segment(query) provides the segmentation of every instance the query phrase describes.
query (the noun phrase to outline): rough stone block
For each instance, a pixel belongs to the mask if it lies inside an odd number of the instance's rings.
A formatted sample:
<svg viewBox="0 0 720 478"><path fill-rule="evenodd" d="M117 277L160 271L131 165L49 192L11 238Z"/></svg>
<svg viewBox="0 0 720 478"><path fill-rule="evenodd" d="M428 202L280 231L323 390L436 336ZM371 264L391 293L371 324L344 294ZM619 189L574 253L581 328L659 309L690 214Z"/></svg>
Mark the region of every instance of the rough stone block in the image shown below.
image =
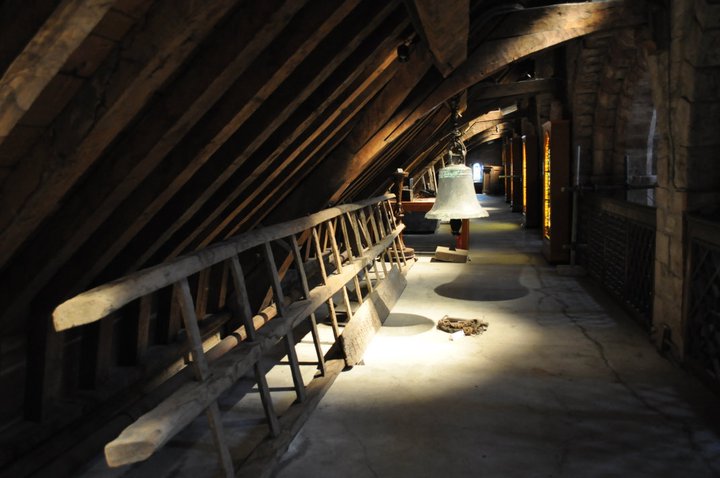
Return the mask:
<svg viewBox="0 0 720 478"><path fill-rule="evenodd" d="M690 63L697 67L712 66L720 66L720 29L701 30L696 23L688 32L688 37L685 43L685 48L684 57L688 59Z"/></svg>
<svg viewBox="0 0 720 478"><path fill-rule="evenodd" d="M695 19L703 30L714 28L720 28L720 4L716 3L711 3L706 0L694 0Z"/></svg>
<svg viewBox="0 0 720 478"><path fill-rule="evenodd" d="M716 67L695 67L686 61L682 63L680 78L679 77L681 95L693 102L704 101L720 101L720 68Z"/></svg>
<svg viewBox="0 0 720 478"><path fill-rule="evenodd" d="M690 142L682 143L693 147L706 146L713 146L717 147L719 142L717 123L709 119L720 117L720 101L713 102L705 101L701 101L691 104L692 109L691 114L692 121L690 126Z"/></svg>
<svg viewBox="0 0 720 478"><path fill-rule="evenodd" d="M692 119L692 104L687 99L679 98L673 102L672 130L673 138L675 145L681 144L686 145L690 144L690 127Z"/></svg>
<svg viewBox="0 0 720 478"><path fill-rule="evenodd" d="M720 156L718 152L720 149L720 144L712 146L684 147L678 147L679 154L685 156L688 167L688 187L691 189L699 189L703 190L716 189L720 189Z"/></svg>
<svg viewBox="0 0 720 478"><path fill-rule="evenodd" d="M667 184L661 183L659 181L659 186L656 190L656 207L660 209L664 210L668 209L668 205L669 193Z"/></svg>
<svg viewBox="0 0 720 478"><path fill-rule="evenodd" d="M682 242L671 238L670 243L670 259L669 270L672 275L680 278L684 275L685 265Z"/></svg>
<svg viewBox="0 0 720 478"><path fill-rule="evenodd" d="M682 214L686 211L687 207L687 194L682 192L674 192L671 197L670 211L675 213L677 216L677 224L672 225L674 231L682 231Z"/></svg>
<svg viewBox="0 0 720 478"><path fill-rule="evenodd" d="M613 149L615 138L615 131L614 126L605 126L597 123L594 131L593 140L596 149L606 149L608 150Z"/></svg>
<svg viewBox="0 0 720 478"><path fill-rule="evenodd" d="M656 250L655 255L657 261L662 264L667 266L670 261L670 237L666 234L660 231L656 232L656 245L655 243Z"/></svg>
<svg viewBox="0 0 720 478"><path fill-rule="evenodd" d="M717 209L719 203L720 205L720 187L717 190L709 192L693 193L688 194L688 211L696 211L704 215L714 213Z"/></svg>
<svg viewBox="0 0 720 478"><path fill-rule="evenodd" d="M599 103L595 117L595 124L599 127L611 128L613 131L616 123L617 110L614 108L615 104L610 105L613 107L602 107Z"/></svg>

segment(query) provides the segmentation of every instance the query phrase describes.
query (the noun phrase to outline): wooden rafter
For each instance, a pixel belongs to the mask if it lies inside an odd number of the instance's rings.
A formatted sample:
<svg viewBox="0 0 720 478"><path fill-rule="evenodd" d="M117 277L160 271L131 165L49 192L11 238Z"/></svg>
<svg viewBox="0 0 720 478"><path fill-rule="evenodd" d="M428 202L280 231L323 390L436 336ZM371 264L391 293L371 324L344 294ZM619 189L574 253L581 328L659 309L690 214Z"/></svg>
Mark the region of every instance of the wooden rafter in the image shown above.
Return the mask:
<svg viewBox="0 0 720 478"><path fill-rule="evenodd" d="M0 145L5 140L15 126L22 118L45 88L52 80L66 61L102 19L113 4L113 0L64 0L56 9L20 54L7 69L0 80Z"/></svg>
<svg viewBox="0 0 720 478"><path fill-rule="evenodd" d="M0 266L4 265L8 259L50 213L54 211L62 198L136 116L151 97L188 57L199 43L238 0L221 0L207 4L187 0L159 1L141 29L137 31L129 48L123 52L123 57L130 61L119 62L114 58L96 74L101 84L111 84L119 90L97 92L95 83L88 81L76 98L88 95L94 101L75 101L74 108L66 109L34 150L30 158L24 159L6 180L0 192L0 203L14 205L0 209ZM61 145L56 145L55 131L68 131ZM78 125L78 117L93 123ZM168 31L167 25L179 25L185 26Z"/></svg>
<svg viewBox="0 0 720 478"><path fill-rule="evenodd" d="M426 50L418 49L408 62L400 65L398 73L393 79L364 109L357 124L346 140L307 177L303 181L302 185L294 190L276 209L271 221L280 221L286 218L304 214L306 209L317 209L320 204L337 201L342 192L364 169L381 150L390 143L386 140L410 111L410 106L397 110L430 67L430 54ZM313 203L305 202L307 197L313 197Z"/></svg>
<svg viewBox="0 0 720 478"><path fill-rule="evenodd" d="M511 97L532 95L555 92L559 90L560 84L559 80L552 78L534 79L502 84L494 84L478 83L469 89L468 100L471 103Z"/></svg>
<svg viewBox="0 0 720 478"><path fill-rule="evenodd" d="M608 0L600 2L566 4L522 10L515 13L508 14L502 28L502 38L494 37L481 45L469 56L467 61L449 77L420 105L406 119L398 128L394 136L399 135L412 124L450 98L486 78L504 66L543 50L560 44L569 40L600 31L639 25L646 21L644 15L628 7L632 3L625 0Z"/></svg>
<svg viewBox="0 0 720 478"><path fill-rule="evenodd" d="M250 192L249 197L228 213L225 212L241 194L246 192L256 179L265 178L264 185L269 185L285 172L286 167L296 158L298 153L322 133L343 111L342 107L354 101L362 92L369 85L391 65L394 59L394 54L388 54L389 46L407 24L400 17L401 12L392 1L384 7L345 48L346 52L354 49L370 36L388 38L393 41L385 41L371 48L370 56L366 51L358 51L360 59L343 54L336 56L336 61L343 61L338 70L328 79L332 90L329 95L324 89L320 89L316 102L314 97L307 102L312 111L301 111L303 118L288 132L283 131L282 140L273 145L273 151L262 155L262 162L250 172L243 173L233 185L233 190L224 197L219 207L206 216L201 225L197 228L180 243L170 255L175 255L186 249L198 237L200 241L196 247L204 247L223 235L223 231L244 209L247 204L259 191ZM303 133L308 132L309 127L317 118L325 118L318 128L314 128L300 145L293 144ZM279 164L273 164L275 160L291 147L296 148ZM339 108L328 108L342 95L347 96ZM347 87L353 82L360 79L363 74L368 75L363 77L358 89L351 90ZM381 63L368 72L364 69L380 56ZM378 31L374 30L379 26L384 26ZM394 11L392 18L387 17Z"/></svg>
<svg viewBox="0 0 720 478"><path fill-rule="evenodd" d="M131 221L137 218L137 212L152 205L152 200L162 188L155 182L158 178L156 168L206 114L234 83L239 81L258 57L290 21L305 2L293 0L280 0L257 3L258 10L251 14L246 10L237 12L201 46L208 55L196 55L184 73L178 76L169 92L149 105L144 116L126 135L127 139L108 152L100 161L101 166L90 173L60 210L49 219L31 240L31 247L25 248L8 263L8 273L23 279L24 291L7 291L11 305L8 315L17 315L31 300L33 294L51 280L54 274L82 247L86 240L110 219L116 228L110 235L115 238L133 228L121 221L124 209L131 211L127 216ZM225 47L228 43L244 45L237 53ZM104 253L109 254L111 245L103 244ZM173 161L183 163L177 156L169 156ZM143 193L148 187L154 190L149 194ZM59 235L57 231L63 231L68 235ZM206 73L198 76L198 70ZM146 189L137 189L142 184ZM152 180L145 181L152 174Z"/></svg>
<svg viewBox="0 0 720 478"><path fill-rule="evenodd" d="M440 2L432 0L407 0L406 4L416 29L426 42L434 60L435 65L445 78L466 60L468 51L469 18L470 0L447 0Z"/></svg>

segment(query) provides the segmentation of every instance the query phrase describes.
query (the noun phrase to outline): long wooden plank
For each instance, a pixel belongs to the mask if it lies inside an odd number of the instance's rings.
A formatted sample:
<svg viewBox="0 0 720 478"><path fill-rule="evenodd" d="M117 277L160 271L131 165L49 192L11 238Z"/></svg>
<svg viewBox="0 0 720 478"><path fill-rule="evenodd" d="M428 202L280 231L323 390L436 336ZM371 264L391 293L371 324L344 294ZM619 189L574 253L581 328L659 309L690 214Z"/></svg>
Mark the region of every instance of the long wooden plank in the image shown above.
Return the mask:
<svg viewBox="0 0 720 478"><path fill-rule="evenodd" d="M75 192L30 241L27 247L7 264L7 273L23 283L23 290L12 293L13 306L7 315L15 315L22 312L34 296L86 242L88 238L110 218L117 228L112 235L116 241L141 227L144 221L135 211L147 209L148 203L167 193L167 189L151 181L145 188L154 190L154 195L149 197L136 189L236 80L249 68L252 63L287 24L304 2L294 0L254 3L251 10L243 9L235 14L202 45L205 52L194 57L186 72L180 75L166 94L152 103L136 127L127 133L127 140L120 143L101 159L100 167L90 172L89 177L80 184ZM110 257L116 250L93 240L93 246L104 253L87 269L86 278L107 264L101 257ZM117 217L116 209L121 206L135 212L128 216L137 221L129 226ZM229 43L242 45L238 52L224 47ZM169 160L184 163L180 157L171 156ZM223 56L213 52L228 50ZM88 283L85 279L73 282L80 284Z"/></svg>
<svg viewBox="0 0 720 478"><path fill-rule="evenodd" d="M105 15L115 0L63 0L23 50L8 67L0 80L0 144L2 144L15 126L22 118L45 88L59 71L65 62L80 45Z"/></svg>
<svg viewBox="0 0 720 478"><path fill-rule="evenodd" d="M127 50L122 53L129 61L122 62L120 67L108 63L107 67L118 84L102 76L109 73L104 67L97 73L99 84L111 84L122 91L114 96L104 90L98 102L106 106L97 120L92 121L99 108L94 101L72 103L78 110L67 108L48 131L42 142L52 144L57 130L69 132L63 139L67 141L61 148L67 149L72 142L69 155L62 154L61 150L53 149L47 150L39 143L30 158L23 159L7 178L5 184L13 184L12 188L0 188L0 202L9 206L0 209L0 268L49 214L57 208L61 199L141 110L152 96L190 55L198 44L238 0L218 0L207 4L189 0L159 0ZM89 81L77 95L89 94L92 99L98 95L95 82ZM78 113L88 124L78 125ZM183 25L184 28L169 29L167 25Z"/></svg>
<svg viewBox="0 0 720 478"><path fill-rule="evenodd" d="M342 274L334 275L328 279L328 283L314 288L307 299L290 305L286 316L276 318L259 330L257 342L250 344L243 343L210 365L210 378L202 384L197 383L187 384L152 410L141 417L123 431L118 438L106 445L105 450L106 460L110 466L121 466L146 459L192 421L224 391L246 374L261 357L263 353L271 348L295 326L329 299L360 271L386 249L403 229L402 224L392 233L351 264L347 264Z"/></svg>
<svg viewBox="0 0 720 478"><path fill-rule="evenodd" d="M352 321L348 323L343 332L342 339L342 346L347 366L354 366L361 362L365 351L404 289L406 285L405 279L397 267L393 267L387 277L358 309Z"/></svg>
<svg viewBox="0 0 720 478"><path fill-rule="evenodd" d="M53 320L57 331L93 322L102 318L133 300L151 293L218 263L228 259L241 252L269 241L281 239L304 231L316 225L350 211L355 211L375 202L391 198L395 195L386 195L349 205L344 205L329 209L279 225L258 229L225 242L214 245L196 253L180 257L172 261L134 273L126 277L83 293L59 305L53 312Z"/></svg>
<svg viewBox="0 0 720 478"><path fill-rule="evenodd" d="M440 2L433 0L408 0L406 4L416 27L426 41L433 56L435 65L445 78L467 59L470 19L470 0L447 0Z"/></svg>

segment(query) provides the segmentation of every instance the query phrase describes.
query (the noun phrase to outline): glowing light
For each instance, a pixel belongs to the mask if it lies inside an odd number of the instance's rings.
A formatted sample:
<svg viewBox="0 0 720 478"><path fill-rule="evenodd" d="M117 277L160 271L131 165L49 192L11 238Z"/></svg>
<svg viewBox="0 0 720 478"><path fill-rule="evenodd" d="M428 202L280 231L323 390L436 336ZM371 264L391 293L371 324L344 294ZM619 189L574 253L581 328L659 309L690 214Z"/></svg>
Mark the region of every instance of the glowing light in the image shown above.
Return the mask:
<svg viewBox="0 0 720 478"><path fill-rule="evenodd" d="M526 142L526 138L524 135L522 138L522 190L523 212L525 214L527 214L527 165Z"/></svg>
<svg viewBox="0 0 720 478"><path fill-rule="evenodd" d="M543 203L544 207L543 232L545 238L550 239L551 229L551 161L550 138L550 133L545 130L543 143L544 149L543 174Z"/></svg>

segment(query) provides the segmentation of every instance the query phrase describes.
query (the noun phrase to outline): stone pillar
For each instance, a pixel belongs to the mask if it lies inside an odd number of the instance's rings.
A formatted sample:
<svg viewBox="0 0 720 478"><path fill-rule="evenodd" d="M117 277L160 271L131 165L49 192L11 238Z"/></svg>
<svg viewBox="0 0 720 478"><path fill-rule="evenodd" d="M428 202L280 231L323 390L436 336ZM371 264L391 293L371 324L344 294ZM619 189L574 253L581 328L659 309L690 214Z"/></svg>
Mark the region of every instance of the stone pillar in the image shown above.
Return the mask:
<svg viewBox="0 0 720 478"><path fill-rule="evenodd" d="M656 192L657 221L654 312L655 331L654 338L658 344L668 333L671 343L668 348L680 359L685 356L685 337L684 310L687 299L685 295L685 264L688 239L684 222L685 213L698 213L720 206L720 168L716 159L720 146L720 137L717 133L717 121L720 116L720 36L720 5L710 3L706 0L678 0L672 2L670 50L649 51L648 59L659 134L657 157L657 175L659 187Z"/></svg>

